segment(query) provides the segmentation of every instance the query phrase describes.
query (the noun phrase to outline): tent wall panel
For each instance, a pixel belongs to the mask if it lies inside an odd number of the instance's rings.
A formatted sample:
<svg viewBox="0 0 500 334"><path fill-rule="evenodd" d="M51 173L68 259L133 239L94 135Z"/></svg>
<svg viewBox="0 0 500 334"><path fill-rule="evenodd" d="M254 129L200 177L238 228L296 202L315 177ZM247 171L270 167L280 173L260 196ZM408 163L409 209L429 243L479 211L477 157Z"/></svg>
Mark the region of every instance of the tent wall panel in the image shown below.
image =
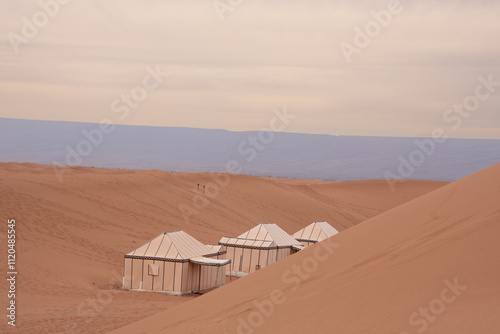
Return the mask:
<svg viewBox="0 0 500 334"><path fill-rule="evenodd" d="M182 292L182 280L183 268L183 264L181 263L175 263L174 285L173 291L178 292Z"/></svg>
<svg viewBox="0 0 500 334"><path fill-rule="evenodd" d="M164 261L163 262L162 267L161 269L163 277L161 284L162 286L162 291L166 291L167 287L166 282L167 277L169 274L167 270L167 264L170 262Z"/></svg>
<svg viewBox="0 0 500 334"><path fill-rule="evenodd" d="M291 249L289 248L282 248L284 249L279 249L278 252L279 256L278 254L278 260L280 260L290 255L291 253Z"/></svg>
<svg viewBox="0 0 500 334"><path fill-rule="evenodd" d="M229 266L228 265L224 265L226 266L221 267L221 275L219 275L219 285L223 285L226 284L226 274L228 270Z"/></svg>
<svg viewBox="0 0 500 334"><path fill-rule="evenodd" d="M293 250L290 248L286 248L284 254L286 255L283 257L287 257L293 254Z"/></svg>
<svg viewBox="0 0 500 334"><path fill-rule="evenodd" d="M182 292L188 292L192 291L192 289L189 285L188 281L191 274L191 265L188 261L187 263L183 263L183 267L182 284Z"/></svg>
<svg viewBox="0 0 500 334"><path fill-rule="evenodd" d="M275 252L274 262L276 262L280 260L281 258L281 249L276 249Z"/></svg>
<svg viewBox="0 0 500 334"><path fill-rule="evenodd" d="M143 266L143 282L142 289L147 290L152 290L153 288L153 276L149 275L149 268L148 268L151 263L152 265L154 261L152 260L144 260L142 264Z"/></svg>
<svg viewBox="0 0 500 334"><path fill-rule="evenodd" d="M219 283L221 275L221 269L224 267L212 267L212 287L215 287L220 286L220 283Z"/></svg>
<svg viewBox="0 0 500 334"><path fill-rule="evenodd" d="M198 264L198 275L196 279L197 284L196 285L196 290L200 291L204 289L204 273L203 266L199 266Z"/></svg>
<svg viewBox="0 0 500 334"><path fill-rule="evenodd" d="M276 254L276 261L278 261L282 259L283 257L283 249L277 249Z"/></svg>
<svg viewBox="0 0 500 334"><path fill-rule="evenodd" d="M206 266L202 267L203 274L205 285L204 283L203 289L209 289L223 285L226 283L225 266L220 267L212 266Z"/></svg>
<svg viewBox="0 0 500 334"><path fill-rule="evenodd" d="M132 289L138 289L141 287L142 277L142 266L143 260L141 259L132 259Z"/></svg>
<svg viewBox="0 0 500 334"><path fill-rule="evenodd" d="M256 249L239 247L226 246L226 259L230 259L232 262L229 268L230 271L237 272L252 273L256 271L256 266L263 268L292 254L293 253L291 248Z"/></svg>
<svg viewBox="0 0 500 334"><path fill-rule="evenodd" d="M197 265L193 265L193 269L192 274L193 279L192 290L199 291L200 287L200 276L201 266Z"/></svg>
<svg viewBox="0 0 500 334"><path fill-rule="evenodd" d="M132 259L128 258L125 258L124 261L124 276L123 289L130 289L133 287L131 286L132 280Z"/></svg>
<svg viewBox="0 0 500 334"><path fill-rule="evenodd" d="M197 265L196 275L195 280L195 288L198 292L199 291L202 289L203 289L203 267L199 265Z"/></svg>
<svg viewBox="0 0 500 334"><path fill-rule="evenodd" d="M291 248L283 248L278 250L278 258L277 256L278 261L285 258L286 257L290 255L291 255Z"/></svg>
<svg viewBox="0 0 500 334"><path fill-rule="evenodd" d="M153 279L154 284L153 285L153 290L156 291L162 291L163 283L163 267L164 261L154 261L154 263L157 267L158 265L158 276L154 276Z"/></svg>
<svg viewBox="0 0 500 334"><path fill-rule="evenodd" d="M198 265L196 266L198 267L197 269L195 279L195 286L194 290L197 291L201 291L203 288L203 273L202 266Z"/></svg>
<svg viewBox="0 0 500 334"><path fill-rule="evenodd" d="M221 267L211 267L211 276L210 274L211 279L210 280L211 288L214 287L218 286L218 282L220 270Z"/></svg>
<svg viewBox="0 0 500 334"><path fill-rule="evenodd" d="M196 290L195 286L196 280L197 268L198 266L191 263L189 265L189 274L187 275L188 279L187 282L187 286L191 291Z"/></svg>
<svg viewBox="0 0 500 334"><path fill-rule="evenodd" d="M208 266L204 266L205 272L205 284L204 289L208 289L213 287L212 282L214 277L212 277L213 270L212 272L213 267Z"/></svg>
<svg viewBox="0 0 500 334"><path fill-rule="evenodd" d="M277 250L275 249L272 249L268 250L268 265L272 264L272 263L276 262Z"/></svg>
<svg viewBox="0 0 500 334"><path fill-rule="evenodd" d="M125 265L124 272L127 274L124 276L125 288L137 290L141 289L149 291L161 291L183 293L189 293L193 291L206 290L226 284L226 273L230 266L229 264L221 267L215 266L206 266L198 265L187 262L184 263L154 260L147 260L126 258L124 261ZM150 263L153 267L149 267Z"/></svg>
<svg viewBox="0 0 500 334"><path fill-rule="evenodd" d="M274 262L277 262L280 258L280 249L275 249L274 252L275 256L274 254Z"/></svg>
<svg viewBox="0 0 500 334"><path fill-rule="evenodd" d="M200 283L200 289L198 290L202 291L207 289L208 270L210 269L205 266L200 266L201 270Z"/></svg>
<svg viewBox="0 0 500 334"><path fill-rule="evenodd" d="M205 289L209 289L213 287L214 287L215 276L216 272L214 269L218 267L205 266L206 272L206 285Z"/></svg>
<svg viewBox="0 0 500 334"><path fill-rule="evenodd" d="M291 249L289 248L282 248L284 249L279 249L279 253L278 260L280 260L290 255L291 253Z"/></svg>
<svg viewBox="0 0 500 334"><path fill-rule="evenodd" d="M214 267L214 286L220 286L223 284L222 281L222 277L226 278L225 277L224 268L226 266L221 266L223 267Z"/></svg>
<svg viewBox="0 0 500 334"><path fill-rule="evenodd" d="M203 283L203 291L212 287L211 280L212 282L212 267L204 266L202 266L202 269L205 273Z"/></svg>
<svg viewBox="0 0 500 334"><path fill-rule="evenodd" d="M156 291L160 291L162 290L163 282L163 261L156 260L152 262L154 262L154 266L156 267L156 272L154 276L153 274L153 290Z"/></svg>
<svg viewBox="0 0 500 334"><path fill-rule="evenodd" d="M247 273L251 272L250 271L251 259L252 250L247 248L246 249L242 249L242 259L243 263L241 266L241 271Z"/></svg>
<svg viewBox="0 0 500 334"><path fill-rule="evenodd" d="M162 265L160 269L162 273L161 288L162 291L166 291L166 286L167 288L166 282L166 278L169 274L167 270L167 266L168 262L167 261L163 261Z"/></svg>
<svg viewBox="0 0 500 334"><path fill-rule="evenodd" d="M218 275L220 267L211 267L210 270L210 287L216 287L218 284L217 279L218 281Z"/></svg>
<svg viewBox="0 0 500 334"><path fill-rule="evenodd" d="M249 273L255 272L257 267L255 266L257 266L261 267L259 254L260 250L256 249L252 249L251 252L251 258L250 269Z"/></svg>
<svg viewBox="0 0 500 334"><path fill-rule="evenodd" d="M259 260L261 268L262 268L268 265L268 250L260 250L260 260Z"/></svg>
<svg viewBox="0 0 500 334"><path fill-rule="evenodd" d="M277 249L276 254L277 252L276 257L276 261L278 261L282 259L283 257L283 249Z"/></svg>
<svg viewBox="0 0 500 334"><path fill-rule="evenodd" d="M233 267L233 271L241 271L240 269L242 264L241 261L242 252L242 248L236 247L234 249L233 259L234 259Z"/></svg>
<svg viewBox="0 0 500 334"><path fill-rule="evenodd" d="M174 281L174 271L175 263L166 261L165 264L165 271L164 286L163 290L166 291L174 291L174 285L173 287Z"/></svg>
<svg viewBox="0 0 500 334"><path fill-rule="evenodd" d="M186 289L188 289L191 291L195 290L194 285L195 280L194 278L196 274L195 272L196 270L196 265L189 263L188 266L188 275L185 276L187 277L186 284Z"/></svg>
<svg viewBox="0 0 500 334"><path fill-rule="evenodd" d="M226 254L226 258L231 260L231 264L230 269L232 271L234 271L235 253L235 248L233 247L228 246L226 249L227 253Z"/></svg>

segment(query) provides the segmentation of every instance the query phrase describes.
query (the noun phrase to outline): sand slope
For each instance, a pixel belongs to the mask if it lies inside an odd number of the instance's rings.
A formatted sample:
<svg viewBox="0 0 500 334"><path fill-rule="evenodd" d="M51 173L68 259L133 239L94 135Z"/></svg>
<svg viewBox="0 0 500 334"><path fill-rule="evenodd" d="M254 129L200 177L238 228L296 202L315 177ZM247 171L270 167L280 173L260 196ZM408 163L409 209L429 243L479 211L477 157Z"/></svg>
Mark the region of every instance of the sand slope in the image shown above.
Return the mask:
<svg viewBox="0 0 500 334"><path fill-rule="evenodd" d="M354 333L437 333L497 333L500 326L500 263L498 259L500 252L500 164L451 184L380 215L327 240L329 247L318 244L247 277L190 302L111 333Z"/></svg>
<svg viewBox="0 0 500 334"><path fill-rule="evenodd" d="M17 222L19 266L18 329L25 333L77 333L100 333L122 326L195 298L194 296L174 297L161 294L127 292L116 290L121 284L123 255L163 231L183 229L204 243L217 243L222 235L238 235L260 222L275 222L291 233L316 220L327 220L339 230L343 230L413 198L446 184L441 182L409 181L392 194L384 181L341 183L317 181L261 178L232 175L228 184L214 194L186 220L178 209L180 205L194 209L193 198L200 200L197 185L215 182L212 174L172 174L154 170L143 171L84 168L75 168L63 175L63 183L59 182L51 166L43 165L0 163L0 198L2 219L15 218ZM5 230L1 229L2 250L6 252ZM0 287L5 292L5 281Z"/></svg>

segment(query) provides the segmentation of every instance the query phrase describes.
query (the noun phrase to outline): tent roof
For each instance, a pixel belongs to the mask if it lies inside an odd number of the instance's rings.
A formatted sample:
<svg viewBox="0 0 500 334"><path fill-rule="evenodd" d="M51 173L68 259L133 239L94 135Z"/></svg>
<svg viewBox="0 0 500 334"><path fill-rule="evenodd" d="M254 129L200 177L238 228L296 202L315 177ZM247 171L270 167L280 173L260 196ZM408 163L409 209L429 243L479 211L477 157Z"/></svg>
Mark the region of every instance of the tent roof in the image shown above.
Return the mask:
<svg viewBox="0 0 500 334"><path fill-rule="evenodd" d="M293 237L298 240L307 241L311 241L318 242L339 233L336 229L326 222L315 222L293 234Z"/></svg>
<svg viewBox="0 0 500 334"><path fill-rule="evenodd" d="M220 245L233 245L238 246L242 248L264 249L273 248L277 248L276 244L272 241L247 239L237 238L222 237L220 241L219 242Z"/></svg>
<svg viewBox="0 0 500 334"><path fill-rule="evenodd" d="M127 254L126 257L140 257L171 260L188 260L195 257L211 255L216 255L217 251L203 244L185 232L183 231L176 231L174 232L165 232L133 251Z"/></svg>
<svg viewBox="0 0 500 334"><path fill-rule="evenodd" d="M278 247L289 247L293 245L299 245L301 244L277 225L273 223L267 223L265 224L261 224L242 234L238 238L242 239L257 240L272 241Z"/></svg>

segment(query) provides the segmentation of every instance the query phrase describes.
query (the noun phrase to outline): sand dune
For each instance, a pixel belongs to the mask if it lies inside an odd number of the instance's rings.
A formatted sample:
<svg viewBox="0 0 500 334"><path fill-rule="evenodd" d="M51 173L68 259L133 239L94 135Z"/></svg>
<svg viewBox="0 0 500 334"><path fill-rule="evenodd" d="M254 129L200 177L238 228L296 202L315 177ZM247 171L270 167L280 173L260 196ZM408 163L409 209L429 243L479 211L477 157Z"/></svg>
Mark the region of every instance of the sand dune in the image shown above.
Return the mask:
<svg viewBox="0 0 500 334"><path fill-rule="evenodd" d="M499 239L500 233L500 168L499 164L388 211L262 270L197 299L120 329L111 333L327 333L393 333L397 334L428 333L498 333L500 326L500 287Z"/></svg>
<svg viewBox="0 0 500 334"><path fill-rule="evenodd" d="M218 195L208 199L206 205L190 215L188 222L179 211L179 205L194 208L193 200L198 194L197 183L208 185L221 175L167 173L154 170L142 171L75 167L63 175L63 183L59 182L51 166L30 164L0 163L0 194L3 219L15 218L17 222L19 264L18 331L25 333L103 333L191 300L196 296L174 297L161 294L120 291L123 260L123 254L163 231L183 229L204 243L217 243L222 235L238 235L258 223L275 222L291 233L316 220L326 220L342 231L393 207L447 184L442 182L407 181L392 194L384 181L351 182L344 183L302 180L260 178L232 174L229 184L220 187ZM2 245L6 239L2 231ZM4 280L0 288L6 288Z"/></svg>

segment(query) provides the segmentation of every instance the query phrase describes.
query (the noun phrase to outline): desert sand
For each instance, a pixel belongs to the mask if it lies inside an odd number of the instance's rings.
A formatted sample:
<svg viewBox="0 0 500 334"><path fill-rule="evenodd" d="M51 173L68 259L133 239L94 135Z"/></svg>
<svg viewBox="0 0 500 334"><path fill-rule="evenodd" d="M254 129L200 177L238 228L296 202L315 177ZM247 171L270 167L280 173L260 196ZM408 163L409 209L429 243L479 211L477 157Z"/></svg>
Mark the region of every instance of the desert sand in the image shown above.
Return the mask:
<svg viewBox="0 0 500 334"><path fill-rule="evenodd" d="M350 228L339 234L246 277L189 302L112 332L124 334L153 333L353 333L392 333L399 334L426 333L471 333L494 334L499 332L500 324L500 263L498 259L500 252L500 168L499 164L434 191Z"/></svg>
<svg viewBox="0 0 500 334"><path fill-rule="evenodd" d="M257 274L234 282L201 297L191 295L178 297L155 293L120 291L123 255L162 232L182 229L204 243L217 243L221 236L235 236L261 222L275 222L291 234L315 220L326 220L341 232L368 219L448 184L444 182L408 181L399 185L393 194L384 181L338 182L253 177L241 175L231 175L228 182L222 175L169 173L153 170L146 171L88 168L70 168L62 176L62 183L56 176L52 166L30 164L0 163L0 185L1 211L3 219L16 218L18 243L18 311L17 328L5 330L21 333L104 333L159 313L161 317L148 320L148 327L138 326L146 332L166 332L163 327L176 328L171 333L189 332L195 328L209 326L234 332L235 316L246 315L245 310L254 298L262 298L272 289L279 286L279 274L293 263L299 263L310 251L303 253ZM307 308L299 307L294 311L285 305L262 328L269 331L278 326L292 326L289 321L282 321L287 312L306 311L295 319L309 318L311 312L332 321L337 317L361 314L356 312L349 315L346 310L337 316L333 308L327 315L314 305L323 305L347 291L325 290L334 288L333 284L360 284L358 276L375 275L375 271L369 271L363 266L348 272L346 268L373 257L371 262L386 261L380 250L397 241L403 249L412 246L401 239L403 226L412 226L410 216L385 223L398 230L393 232L378 223L354 230L336 241L344 245L337 256L333 257L315 273L317 280L307 281L297 294L286 294L292 304L306 303ZM202 196L197 190L198 183L208 186L206 196ZM405 232L409 240L419 235L414 227ZM5 232L5 228L1 232L2 248L6 255ZM188 219L178 210L181 204L188 213ZM192 200L207 199L196 208ZM216 193L215 179L223 181ZM401 258L395 255L397 261L408 260L404 253ZM208 314L201 316L199 312L208 307ZM4 280L1 285L2 291L8 291ZM348 304L358 296L349 296ZM134 328L118 332L135 332ZM174 311L164 315L165 309Z"/></svg>

